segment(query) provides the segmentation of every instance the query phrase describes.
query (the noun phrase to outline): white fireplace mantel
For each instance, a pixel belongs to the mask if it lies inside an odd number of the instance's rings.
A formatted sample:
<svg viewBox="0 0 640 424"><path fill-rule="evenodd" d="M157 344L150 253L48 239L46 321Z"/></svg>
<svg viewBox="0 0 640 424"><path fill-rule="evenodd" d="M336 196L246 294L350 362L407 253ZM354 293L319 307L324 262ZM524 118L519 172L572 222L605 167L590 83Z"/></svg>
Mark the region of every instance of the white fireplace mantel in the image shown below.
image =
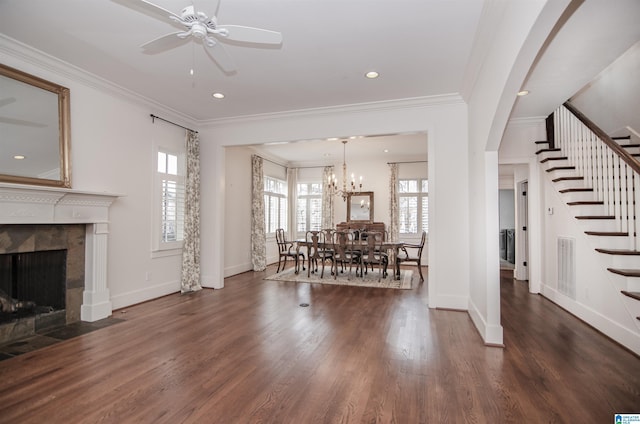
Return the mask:
<svg viewBox="0 0 640 424"><path fill-rule="evenodd" d="M80 191L68 189L0 183L0 224L86 224L85 265L85 283L81 313L81 320L93 322L112 315L112 305L107 284L107 243L108 237L109 207L120 195L116 194Z"/></svg>

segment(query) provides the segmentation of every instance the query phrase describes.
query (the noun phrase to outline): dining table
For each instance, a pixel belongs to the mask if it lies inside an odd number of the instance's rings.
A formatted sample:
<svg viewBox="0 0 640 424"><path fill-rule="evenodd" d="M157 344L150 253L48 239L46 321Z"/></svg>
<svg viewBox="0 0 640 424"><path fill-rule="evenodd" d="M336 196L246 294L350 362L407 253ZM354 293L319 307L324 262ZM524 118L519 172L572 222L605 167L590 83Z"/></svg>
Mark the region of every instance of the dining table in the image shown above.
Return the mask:
<svg viewBox="0 0 640 424"><path fill-rule="evenodd" d="M400 278L400 269L399 262L395 260L399 251L406 242L400 241L383 241L381 245L381 250L390 252L390 261L394 266L394 278L399 281ZM307 251L307 258L309 258L310 249L314 242L302 239L295 241L296 245L296 253L300 253L300 247L306 247ZM361 240L356 240L353 244L349 243L347 246L352 247L356 250L363 250L368 247L368 242ZM335 245L331 242L318 242L318 249L333 249ZM300 271L296 268L295 272L296 274Z"/></svg>

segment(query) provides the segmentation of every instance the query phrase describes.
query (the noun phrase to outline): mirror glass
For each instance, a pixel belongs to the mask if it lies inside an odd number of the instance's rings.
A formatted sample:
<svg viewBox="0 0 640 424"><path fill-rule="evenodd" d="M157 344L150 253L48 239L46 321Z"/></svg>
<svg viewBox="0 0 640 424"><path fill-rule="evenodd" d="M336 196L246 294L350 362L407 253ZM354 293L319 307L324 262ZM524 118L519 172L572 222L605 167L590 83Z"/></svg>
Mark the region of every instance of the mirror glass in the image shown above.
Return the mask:
<svg viewBox="0 0 640 424"><path fill-rule="evenodd" d="M69 149L69 89L4 65L0 66L0 182L4 182L62 187L70 188L69 163L68 159Z"/></svg>
<svg viewBox="0 0 640 424"><path fill-rule="evenodd" d="M349 195L347 201L347 221L365 221L372 222L374 215L374 205L373 192L363 192L353 195Z"/></svg>

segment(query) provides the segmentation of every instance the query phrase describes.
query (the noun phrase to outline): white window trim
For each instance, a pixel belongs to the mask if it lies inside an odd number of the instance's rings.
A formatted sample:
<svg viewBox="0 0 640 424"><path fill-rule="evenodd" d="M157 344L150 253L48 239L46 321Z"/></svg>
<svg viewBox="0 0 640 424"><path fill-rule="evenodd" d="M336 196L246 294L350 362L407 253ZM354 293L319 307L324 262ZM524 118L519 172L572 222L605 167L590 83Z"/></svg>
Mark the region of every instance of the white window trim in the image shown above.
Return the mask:
<svg viewBox="0 0 640 424"><path fill-rule="evenodd" d="M287 188L287 181L281 179L276 177L266 176L264 178L265 180L270 179L284 184L285 193L268 192L263 189L263 197L268 195L279 199L279 204L284 204L287 209L289 207L288 203ZM267 238L275 238L275 231L270 232L268 227L268 223L266 217L270 213L269 206L265 201L265 234ZM286 232L290 223L286 222L286 226L284 227L280 224L275 226L277 228L284 228ZM282 217L281 216L281 211L278 207L278 218ZM288 211L285 211L285 220L288 221L287 217Z"/></svg>
<svg viewBox="0 0 640 424"><path fill-rule="evenodd" d="M307 206L307 227L309 226L311 219L310 208L309 208L311 199L318 199L322 203L322 192L319 194L308 194L302 195L298 194L298 198L297 198L295 203L296 213L297 215L297 207L298 205L297 200L302 198L306 200ZM302 184L309 186L313 184L318 184L321 186L321 190L324 190L324 186L323 181L319 180L317 181L312 181L298 182L298 186ZM305 235L309 228L301 232L297 230L297 224L296 226L295 233L298 238L304 238ZM322 214L322 205L320 205L320 214Z"/></svg>
<svg viewBox="0 0 640 424"><path fill-rule="evenodd" d="M185 178L185 166L186 152L178 150L174 148L168 148L164 146L154 145L153 160L153 186L152 207L153 215L151 232L152 236L151 257L154 258L182 255L183 241L163 242L160 229L162 220L161 199L162 183L162 179L157 170L158 164L158 153L162 152L173 155L178 156L178 172L179 176L184 182Z"/></svg>
<svg viewBox="0 0 640 424"><path fill-rule="evenodd" d="M428 200L429 196L429 192L417 191L419 192L412 192L398 193L399 197L417 197L417 210L418 214L417 219L417 232L413 233L399 233L408 237L421 235L423 230L422 225L422 198L426 197ZM422 185L422 181L428 181L428 178L420 177L413 178L399 178L399 181L418 181L418 186L421 190ZM427 226L428 224L428 215L427 217ZM428 228L426 231L428 235Z"/></svg>

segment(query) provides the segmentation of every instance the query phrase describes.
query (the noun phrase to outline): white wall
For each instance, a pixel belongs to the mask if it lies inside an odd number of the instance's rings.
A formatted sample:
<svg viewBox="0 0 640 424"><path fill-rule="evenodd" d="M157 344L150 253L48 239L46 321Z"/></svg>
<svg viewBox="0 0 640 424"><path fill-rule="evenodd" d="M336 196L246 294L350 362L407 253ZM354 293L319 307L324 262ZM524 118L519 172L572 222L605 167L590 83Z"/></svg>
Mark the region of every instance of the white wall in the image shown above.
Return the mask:
<svg viewBox="0 0 640 424"><path fill-rule="evenodd" d="M626 127L631 126L636 132L640 134L640 95L640 40L605 70L583 90L570 99L573 104L608 134L613 136L630 135Z"/></svg>
<svg viewBox="0 0 640 424"><path fill-rule="evenodd" d="M540 49L569 1L553 1L540 0L524 2L487 2L483 11L483 19L473 54L483 57L477 66L478 72L469 92L469 146L470 206L473 211L470 217L470 266L473 277L469 308L471 317L486 343L501 345L503 339L500 318L499 256L498 233L498 156L497 151L515 100L515 94L520 88Z"/></svg>
<svg viewBox="0 0 640 424"><path fill-rule="evenodd" d="M73 189L121 194L110 209L107 281L114 308L119 308L179 290L180 256L152 259L151 252L152 185L155 162L152 144L162 130L175 133L176 129L159 122L151 123L150 112L189 126L189 122L161 107L59 62L29 50L3 42L0 46L2 63L70 88L71 122L71 172Z"/></svg>

